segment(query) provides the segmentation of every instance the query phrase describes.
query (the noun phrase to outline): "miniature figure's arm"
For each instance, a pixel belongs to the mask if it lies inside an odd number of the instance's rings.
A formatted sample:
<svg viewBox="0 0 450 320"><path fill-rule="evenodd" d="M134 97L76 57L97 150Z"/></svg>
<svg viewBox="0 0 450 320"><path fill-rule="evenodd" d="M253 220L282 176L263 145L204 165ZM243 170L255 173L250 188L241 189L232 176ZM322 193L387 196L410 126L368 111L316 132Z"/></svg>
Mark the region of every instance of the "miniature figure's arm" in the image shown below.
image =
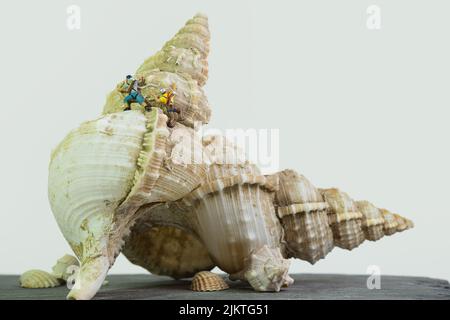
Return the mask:
<svg viewBox="0 0 450 320"><path fill-rule="evenodd" d="M140 76L137 81L138 81L138 86L141 88L145 86L146 85L146 81L144 76Z"/></svg>
<svg viewBox="0 0 450 320"><path fill-rule="evenodd" d="M118 86L118 91L122 93L128 93L128 85L126 81L122 81Z"/></svg>

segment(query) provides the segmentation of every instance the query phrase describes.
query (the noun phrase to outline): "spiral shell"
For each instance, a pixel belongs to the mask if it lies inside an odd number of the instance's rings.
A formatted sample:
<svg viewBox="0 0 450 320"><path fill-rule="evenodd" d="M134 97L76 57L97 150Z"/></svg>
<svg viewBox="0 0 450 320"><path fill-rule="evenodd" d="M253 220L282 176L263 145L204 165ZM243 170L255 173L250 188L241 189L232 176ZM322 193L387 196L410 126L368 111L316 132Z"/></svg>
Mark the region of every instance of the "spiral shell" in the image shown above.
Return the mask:
<svg viewBox="0 0 450 320"><path fill-rule="evenodd" d="M277 174L279 178L279 189L275 195L275 202L278 206L277 211L283 226L287 248L290 256L306 260L313 264L320 259L325 257L333 248L333 235L329 223L327 215L328 205L319 192L304 176L298 174L292 170L285 170Z"/></svg>
<svg viewBox="0 0 450 320"><path fill-rule="evenodd" d="M208 271L202 271L197 273L196 273L191 283L191 289L194 291L204 292L217 291L225 290L229 288L228 284L224 280L221 276Z"/></svg>
<svg viewBox="0 0 450 320"><path fill-rule="evenodd" d="M47 272L40 270L34 269L28 271L24 273L20 276L20 283L21 287L26 288L48 288L55 287L61 285L61 282L53 275Z"/></svg>
<svg viewBox="0 0 450 320"><path fill-rule="evenodd" d="M412 221L363 201L355 203L347 194L336 189L317 189L304 177L291 170L264 176L258 167L247 159L241 149L224 137L216 135L202 137L198 126L209 121L211 112L203 87L208 75L209 31L206 17L198 13L157 53L144 61L135 74L142 93L152 108L151 112L133 103L131 111L124 111L124 95L121 82L109 95L100 118L86 122L70 133L53 152L49 168L49 198L53 213L62 232L82 265L76 274L76 284L67 297L73 299L89 299L94 296L122 248L128 259L152 272L177 278L190 277L200 271L206 271L216 266L230 274L230 279L246 280L257 291L278 291L294 281L288 276L289 258L296 257L314 263L328 254L334 245L351 250L367 239L374 240L413 227ZM175 92L173 106L181 113L175 117L162 105L157 105L159 90L170 86ZM63 258L54 268L54 273L62 279L69 259Z"/></svg>
<svg viewBox="0 0 450 320"><path fill-rule="evenodd" d="M71 255L66 254L64 256L57 260L56 264L52 267L52 274L57 278L61 280L67 281L71 274L67 272L67 268L71 266L79 266L79 263L77 258Z"/></svg>

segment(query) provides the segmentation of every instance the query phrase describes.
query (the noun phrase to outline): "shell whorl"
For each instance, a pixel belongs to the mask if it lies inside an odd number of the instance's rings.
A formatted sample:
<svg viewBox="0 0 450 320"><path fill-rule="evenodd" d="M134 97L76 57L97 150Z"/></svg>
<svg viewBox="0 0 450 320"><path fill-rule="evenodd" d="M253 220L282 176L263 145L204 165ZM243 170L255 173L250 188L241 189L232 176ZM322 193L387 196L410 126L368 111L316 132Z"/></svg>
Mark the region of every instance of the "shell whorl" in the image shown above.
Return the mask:
<svg viewBox="0 0 450 320"><path fill-rule="evenodd" d="M324 198L329 204L329 212L328 216L330 225L333 232L334 241L335 245L344 249L352 250L354 248L358 247L365 239L364 233L362 229L362 214L358 209L356 205L349 195L336 188L331 188L329 189L320 189L321 192Z"/></svg>
<svg viewBox="0 0 450 320"><path fill-rule="evenodd" d="M356 203L358 210L363 214L362 225L366 240L375 241L381 239L384 235L383 227L384 221L381 211L368 201L357 201Z"/></svg>
<svg viewBox="0 0 450 320"><path fill-rule="evenodd" d="M290 256L306 260L313 264L320 259L324 258L333 248L333 237L331 229L329 225L327 214L328 205L319 192L304 176L298 174L292 170L285 170L278 173L279 181L279 189L275 194L275 200L278 215L281 220L284 230L287 249Z"/></svg>
<svg viewBox="0 0 450 320"><path fill-rule="evenodd" d="M317 189L303 176L292 170L285 170L275 174L279 179L279 187L275 193L275 202L277 213L284 231L283 241L286 248L286 256L299 258L313 264L324 257L336 246L349 250L356 248L365 240L376 241L382 238L385 234L389 235L413 227L412 221L383 209L379 209L367 201L355 201L347 194L335 188L325 189Z"/></svg>
<svg viewBox="0 0 450 320"><path fill-rule="evenodd" d="M207 57L209 52L210 36L207 17L198 13L193 19L188 20L184 27L180 29L172 39L167 42L159 52L145 61L138 69L136 74L146 74L156 69L173 73L187 74L201 86L205 85L208 75L208 66Z"/></svg>

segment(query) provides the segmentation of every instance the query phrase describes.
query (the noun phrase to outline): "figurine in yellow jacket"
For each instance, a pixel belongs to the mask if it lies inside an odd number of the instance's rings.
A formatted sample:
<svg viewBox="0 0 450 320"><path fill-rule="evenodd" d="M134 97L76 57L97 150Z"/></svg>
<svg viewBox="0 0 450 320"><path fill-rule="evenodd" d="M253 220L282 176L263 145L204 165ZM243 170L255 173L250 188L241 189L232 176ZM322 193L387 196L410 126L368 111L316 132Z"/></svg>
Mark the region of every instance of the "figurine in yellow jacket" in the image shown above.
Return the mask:
<svg viewBox="0 0 450 320"><path fill-rule="evenodd" d="M175 83L174 85L173 83L169 89L163 89L165 88L160 89L160 92L161 94L159 98L159 101L165 105L167 107L173 107L174 99L176 92L174 91L176 87Z"/></svg>
<svg viewBox="0 0 450 320"><path fill-rule="evenodd" d="M177 85L173 83L170 87L169 89L162 88L160 91L159 101L163 106L162 108L163 112L167 115L169 119L168 124L169 127L173 127L178 119L180 111L175 108L174 105L174 101L176 94L175 90Z"/></svg>

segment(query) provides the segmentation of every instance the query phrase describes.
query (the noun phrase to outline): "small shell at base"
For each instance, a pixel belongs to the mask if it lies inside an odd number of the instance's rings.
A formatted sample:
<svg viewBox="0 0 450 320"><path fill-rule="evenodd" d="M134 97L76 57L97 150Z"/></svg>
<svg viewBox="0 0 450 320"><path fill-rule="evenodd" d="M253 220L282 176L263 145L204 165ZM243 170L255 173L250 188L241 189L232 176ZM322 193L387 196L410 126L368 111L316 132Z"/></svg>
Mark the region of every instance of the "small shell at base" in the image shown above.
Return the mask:
<svg viewBox="0 0 450 320"><path fill-rule="evenodd" d="M283 258L279 249L280 248L270 248L266 245L265 245L251 255L249 259L247 268L243 272L244 279L248 281L251 286L257 291L273 291L277 292L280 291L281 287L286 287L292 284L294 281L288 274L289 267L290 263L289 260ZM231 275L231 279L242 279L242 275Z"/></svg>
<svg viewBox="0 0 450 320"><path fill-rule="evenodd" d="M228 289L229 287L222 277L218 275L208 271L201 271L196 274L193 279L191 285L191 289L194 291L204 292L219 291Z"/></svg>
<svg viewBox="0 0 450 320"><path fill-rule="evenodd" d="M62 283L53 275L45 271L34 269L26 272L21 275L20 280L20 286L24 288L46 288L57 287Z"/></svg>
<svg viewBox="0 0 450 320"><path fill-rule="evenodd" d="M62 280L67 281L71 274L67 272L67 268L71 266L78 266L80 265L78 259L71 255L67 254L57 260L56 264L52 267L52 274L58 279Z"/></svg>

